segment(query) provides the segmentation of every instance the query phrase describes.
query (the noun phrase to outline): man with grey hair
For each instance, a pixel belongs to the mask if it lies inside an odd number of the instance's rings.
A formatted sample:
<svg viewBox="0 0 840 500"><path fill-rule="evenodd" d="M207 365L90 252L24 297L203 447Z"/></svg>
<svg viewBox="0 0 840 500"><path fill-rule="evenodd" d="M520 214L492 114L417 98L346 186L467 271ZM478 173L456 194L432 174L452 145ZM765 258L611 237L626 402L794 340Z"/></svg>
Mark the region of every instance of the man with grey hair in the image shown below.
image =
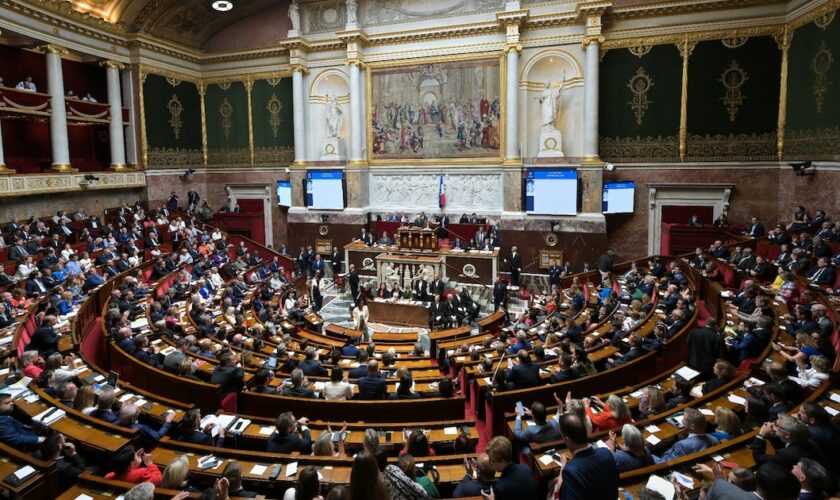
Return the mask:
<svg viewBox="0 0 840 500"><path fill-rule="evenodd" d="M631 424L624 424L621 431L621 435L623 440L623 444L620 448L616 448L617 438L615 431L610 431L610 438L606 443L609 448L613 453L617 468L619 473L628 471L654 464L651 452L645 446L645 441L641 432L637 427Z"/></svg>
<svg viewBox="0 0 840 500"><path fill-rule="evenodd" d="M115 393L114 389L106 385L102 390L98 398L98 406L90 414L91 416L115 425L119 420L116 414L112 410L113 405L115 398Z"/></svg>
<svg viewBox="0 0 840 500"><path fill-rule="evenodd" d="M153 500L155 487L153 483L149 482L144 482L135 486L125 493L122 498L125 500Z"/></svg>
<svg viewBox="0 0 840 500"><path fill-rule="evenodd" d="M310 398L315 398L316 396L314 392L307 387L308 383L306 377L301 369L297 368L292 371L290 379L292 384L290 388L285 389L282 393L282 395L287 396Z"/></svg>
<svg viewBox="0 0 840 500"><path fill-rule="evenodd" d="M776 464L788 469L792 468L802 457L820 460L825 459L810 439L810 435L807 426L802 421L783 412L774 422L764 422L758 434L749 447L752 451L754 460L759 466L768 463ZM766 444L769 440L776 451L773 455L766 455Z"/></svg>
<svg viewBox="0 0 840 500"><path fill-rule="evenodd" d="M123 405L120 410L119 415L118 425L138 430L140 435L140 443L145 448L150 448L156 445L161 437L165 436L170 429L175 413L171 412L166 415L165 420L161 427L156 431L149 426L138 422L140 410L138 406L132 403Z"/></svg>

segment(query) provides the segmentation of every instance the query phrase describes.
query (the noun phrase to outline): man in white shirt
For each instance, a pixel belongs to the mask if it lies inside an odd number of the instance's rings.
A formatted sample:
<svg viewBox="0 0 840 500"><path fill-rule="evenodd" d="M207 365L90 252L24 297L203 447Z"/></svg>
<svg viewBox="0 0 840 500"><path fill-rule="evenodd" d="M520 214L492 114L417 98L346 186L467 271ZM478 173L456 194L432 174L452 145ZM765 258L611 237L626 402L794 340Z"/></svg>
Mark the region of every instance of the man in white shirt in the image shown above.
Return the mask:
<svg viewBox="0 0 840 500"><path fill-rule="evenodd" d="M37 92L37 88L33 82L31 76L25 78L25 80L20 82L16 85L16 89L21 90L32 92Z"/></svg>
<svg viewBox="0 0 840 500"><path fill-rule="evenodd" d="M84 101L95 103L99 102L94 98L91 95L89 91L82 99Z"/></svg>

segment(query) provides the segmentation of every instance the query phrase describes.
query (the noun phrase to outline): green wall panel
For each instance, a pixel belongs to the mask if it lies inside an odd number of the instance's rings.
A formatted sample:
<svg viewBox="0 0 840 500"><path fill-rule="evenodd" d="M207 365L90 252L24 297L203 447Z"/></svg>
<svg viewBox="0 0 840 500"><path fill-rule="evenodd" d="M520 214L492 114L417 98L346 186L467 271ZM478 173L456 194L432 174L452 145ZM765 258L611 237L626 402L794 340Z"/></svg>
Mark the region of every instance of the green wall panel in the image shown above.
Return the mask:
<svg viewBox="0 0 840 500"><path fill-rule="evenodd" d="M266 165L284 165L294 161L292 80L289 76L285 78L255 81L252 90L252 109L255 152L255 164Z"/></svg>
<svg viewBox="0 0 840 500"><path fill-rule="evenodd" d="M638 57L626 49L609 50L602 61L600 76L600 150L602 158L612 161L652 160L674 160L678 155L678 138L682 69L682 60L675 45L653 46L648 53Z"/></svg>
<svg viewBox="0 0 840 500"><path fill-rule="evenodd" d="M697 44L689 60L687 157L697 160L718 159L770 159L775 158L781 59L781 52L772 36L752 37L743 44L734 48L727 47L721 40L706 41Z"/></svg>
<svg viewBox="0 0 840 500"><path fill-rule="evenodd" d="M250 165L247 92L243 82L234 82L222 84L209 84L206 89L205 98L206 121L208 150L208 165Z"/></svg>
<svg viewBox="0 0 840 500"><path fill-rule="evenodd" d="M143 84L145 129L148 148L148 162L150 167L193 167L203 164L201 137L200 100L198 89L194 83L170 79L156 74L148 74Z"/></svg>
<svg viewBox="0 0 840 500"><path fill-rule="evenodd" d="M837 160L840 156L840 60L840 20L836 19L822 29L813 22L801 27L794 32L789 52L788 106L785 137L785 156L789 158L822 159Z"/></svg>

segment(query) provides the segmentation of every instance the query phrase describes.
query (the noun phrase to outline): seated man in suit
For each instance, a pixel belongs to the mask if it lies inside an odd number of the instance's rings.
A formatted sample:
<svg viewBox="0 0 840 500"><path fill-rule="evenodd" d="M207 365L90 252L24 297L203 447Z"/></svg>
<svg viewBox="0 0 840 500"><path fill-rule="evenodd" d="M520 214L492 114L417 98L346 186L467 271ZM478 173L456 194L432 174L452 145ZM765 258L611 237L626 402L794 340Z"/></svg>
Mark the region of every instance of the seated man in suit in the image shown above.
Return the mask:
<svg viewBox="0 0 840 500"><path fill-rule="evenodd" d="M687 437L676 442L673 446L660 456L653 455L655 463L660 463L675 459L687 455L698 452L715 445L719 444L719 440L711 435L706 434L706 427L707 423L705 417L699 410L692 408L685 408L683 416L683 427L688 433Z"/></svg>
<svg viewBox="0 0 840 500"><path fill-rule="evenodd" d="M506 378L515 390L516 389L531 387L538 385L540 382L539 368L531 362L530 354L524 350L520 350L517 355L518 364L516 364L507 370Z"/></svg>
<svg viewBox="0 0 840 500"><path fill-rule="evenodd" d="M328 371L321 363L318 359L318 354L315 348L311 346L306 348L305 353L305 359L298 363L298 367L305 376L313 376L324 377L328 375Z"/></svg>
<svg viewBox="0 0 840 500"><path fill-rule="evenodd" d="M99 396L97 408L90 413L92 417L100 419L112 424L116 424L119 419L112 409L115 398L115 391L109 386L105 386Z"/></svg>
<svg viewBox="0 0 840 500"><path fill-rule="evenodd" d="M560 417L559 422L560 431L568 449L573 457L567 461L563 456L561 473L554 487L554 493L562 499L594 498L603 499L618 497L618 481L619 475L615 460L608 449L594 447L589 443L586 428L577 415L569 413Z"/></svg>
<svg viewBox="0 0 840 500"><path fill-rule="evenodd" d="M808 275L808 279L812 284L820 286L826 285L830 286L833 285L836 279L836 274L834 268L831 266L829 258L823 257L818 259L817 263L817 267L812 270Z"/></svg>
<svg viewBox="0 0 840 500"><path fill-rule="evenodd" d="M807 424L796 418L783 413L774 421L765 422L757 435L749 446L756 464L774 463L789 470L803 458L809 458L821 461L825 459L816 446L810 440ZM773 455L768 455L766 450L768 440L776 451Z"/></svg>
<svg viewBox="0 0 840 500"><path fill-rule="evenodd" d="M526 415L532 417L534 422L525 429L523 429L522 421L523 417L518 408L515 410L516 414L513 437L518 449L520 453L528 448L529 443L542 443L557 440L561 438L558 421L554 418L547 420L546 409L543 403L537 401L531 404L530 409L524 409Z"/></svg>
<svg viewBox="0 0 840 500"><path fill-rule="evenodd" d="M267 444L267 452L289 454L295 452L299 452L303 454L309 454L311 450L311 437L310 432L307 426L309 422L308 418L303 417L297 420L291 412L285 412L278 415L276 425L276 430L269 438ZM298 437L298 431L302 437Z"/></svg>
<svg viewBox="0 0 840 500"><path fill-rule="evenodd" d="M166 435L170 429L173 420L175 416L175 412L171 412L166 415L164 422L158 430L155 430L149 426L138 422L140 411L139 407L134 404L130 403L122 406L119 413L118 425L139 430L140 442L144 448L154 447L162 437Z"/></svg>
<svg viewBox="0 0 840 500"><path fill-rule="evenodd" d="M305 376L301 369L297 368L292 371L290 378L292 386L286 389L282 393L282 395L287 396L311 398L315 398L316 396L314 392L307 387L307 381Z"/></svg>
<svg viewBox="0 0 840 500"><path fill-rule="evenodd" d="M642 348L644 340L642 338L636 335L631 335L629 339L630 349L623 355L618 356L614 358L608 358L607 362L609 366L620 366L640 357L647 352Z"/></svg>
<svg viewBox="0 0 840 500"><path fill-rule="evenodd" d="M556 383L576 379L582 375L572 368L572 358L570 354L562 351L558 357L558 371L551 376L550 383Z"/></svg>
<svg viewBox="0 0 840 500"><path fill-rule="evenodd" d="M359 363L357 367L350 370L348 374L348 378L353 379L358 379L363 377L368 374L368 364L369 356L368 352L364 349L360 349L356 356L358 364Z"/></svg>
<svg viewBox="0 0 840 500"><path fill-rule="evenodd" d="M387 383L385 378L379 373L379 364L377 360L373 359L368 362L368 372L365 376L358 378L359 395L359 399L366 400L377 400L387 398Z"/></svg>
<svg viewBox="0 0 840 500"><path fill-rule="evenodd" d="M39 436L32 431L29 427L21 423L12 416L14 408L14 403L11 395L4 393L0 393L0 441L19 450L25 450L34 448L45 440L44 436Z"/></svg>

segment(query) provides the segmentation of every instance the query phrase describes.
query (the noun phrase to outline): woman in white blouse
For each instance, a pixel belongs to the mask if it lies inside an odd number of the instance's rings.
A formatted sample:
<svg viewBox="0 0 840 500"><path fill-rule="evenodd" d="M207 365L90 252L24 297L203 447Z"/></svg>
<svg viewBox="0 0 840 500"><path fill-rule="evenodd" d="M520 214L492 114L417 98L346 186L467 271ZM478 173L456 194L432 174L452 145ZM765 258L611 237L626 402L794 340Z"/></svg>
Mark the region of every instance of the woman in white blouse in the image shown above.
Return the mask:
<svg viewBox="0 0 840 500"><path fill-rule="evenodd" d="M81 252L79 260L79 265L82 271L85 272L92 266L92 261L89 256L88 252Z"/></svg>
<svg viewBox="0 0 840 500"><path fill-rule="evenodd" d="M347 400L352 398L354 392L353 385L348 382L343 373L343 369L339 366L336 366L332 369L330 382L325 384L324 395L325 399L330 400Z"/></svg>
<svg viewBox="0 0 840 500"><path fill-rule="evenodd" d="M31 274L36 270L37 270L37 266L33 262L32 256L28 256L24 261L19 263L16 271L15 276L16 280L26 279Z"/></svg>
<svg viewBox="0 0 840 500"><path fill-rule="evenodd" d="M356 306L353 310L352 314L354 325L354 329L358 330L362 330L367 324L369 319L369 315L368 306L361 300L357 302Z"/></svg>
<svg viewBox="0 0 840 500"><path fill-rule="evenodd" d="M809 359L812 368L807 368L803 359L797 359L797 369L800 385L808 389L816 389L829 379L829 361L827 357L820 355L812 355Z"/></svg>
<svg viewBox="0 0 840 500"><path fill-rule="evenodd" d="M75 254L75 251L69 243L65 243L64 249L61 250L61 256L67 261L69 260L71 255Z"/></svg>

